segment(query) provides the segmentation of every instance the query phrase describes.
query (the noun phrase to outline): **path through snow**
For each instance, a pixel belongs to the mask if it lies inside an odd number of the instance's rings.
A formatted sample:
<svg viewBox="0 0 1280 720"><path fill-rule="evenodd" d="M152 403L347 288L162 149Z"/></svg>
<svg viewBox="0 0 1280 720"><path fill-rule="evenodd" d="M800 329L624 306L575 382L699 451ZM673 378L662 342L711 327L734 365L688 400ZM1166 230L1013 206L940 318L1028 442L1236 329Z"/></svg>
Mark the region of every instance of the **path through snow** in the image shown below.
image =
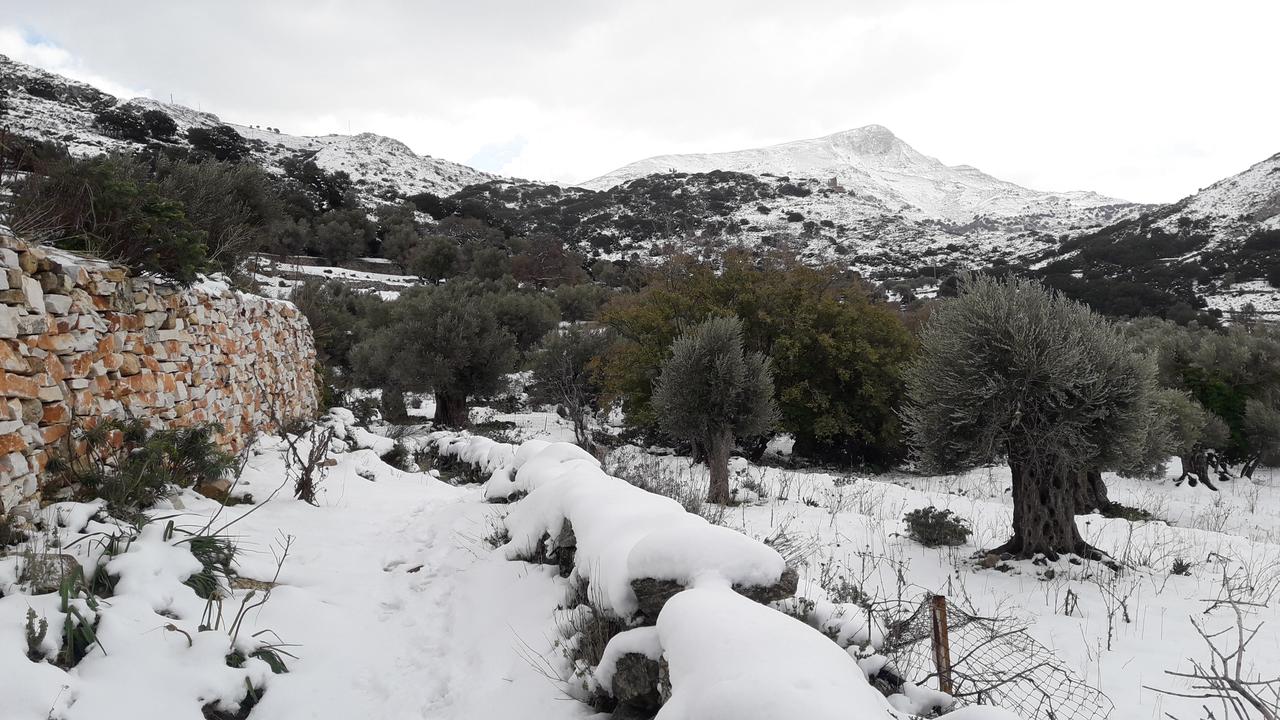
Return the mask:
<svg viewBox="0 0 1280 720"><path fill-rule="evenodd" d="M422 475L392 471L366 451L346 456L327 478L320 508L291 501L272 501L234 527L249 546L242 573L251 577L271 577L273 561L267 545L278 532L294 536L292 549L270 601L253 620L255 626L272 629L286 641L299 644L290 674L276 676L253 715L281 720L360 717L468 719L525 717L567 718L591 715L582 705L565 700L557 689L522 659L522 643L547 651L547 621L564 592L552 569L502 561L484 540L490 529L489 520L500 509L482 503L477 489L457 489ZM358 476L358 470L375 473L376 482ZM250 478L270 476L251 467Z"/></svg>

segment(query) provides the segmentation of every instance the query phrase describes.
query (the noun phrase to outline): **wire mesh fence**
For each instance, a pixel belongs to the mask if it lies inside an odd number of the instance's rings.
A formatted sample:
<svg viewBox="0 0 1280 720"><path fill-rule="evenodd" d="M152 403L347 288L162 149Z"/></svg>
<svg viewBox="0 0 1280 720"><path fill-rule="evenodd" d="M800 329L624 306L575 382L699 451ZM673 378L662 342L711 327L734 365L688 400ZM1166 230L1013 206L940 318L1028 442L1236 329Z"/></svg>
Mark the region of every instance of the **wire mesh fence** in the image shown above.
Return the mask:
<svg viewBox="0 0 1280 720"><path fill-rule="evenodd" d="M1026 720L1106 720L1115 707L1106 695L1086 682L1051 651L1029 635L1023 627L1010 621L974 616L938 595L925 599L910 617L892 627L883 649L903 678L917 685L939 687L965 704L997 705L1020 714Z"/></svg>

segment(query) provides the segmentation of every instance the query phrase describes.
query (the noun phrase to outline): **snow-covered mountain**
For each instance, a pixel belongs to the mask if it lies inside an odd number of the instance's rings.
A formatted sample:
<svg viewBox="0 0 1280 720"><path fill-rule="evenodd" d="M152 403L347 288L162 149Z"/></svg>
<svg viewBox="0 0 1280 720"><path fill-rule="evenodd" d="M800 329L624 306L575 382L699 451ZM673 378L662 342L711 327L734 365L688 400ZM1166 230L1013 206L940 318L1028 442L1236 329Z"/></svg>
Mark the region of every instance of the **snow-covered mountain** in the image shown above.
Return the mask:
<svg viewBox="0 0 1280 720"><path fill-rule="evenodd" d="M269 169L278 169L281 161L292 156L310 159L326 171L343 171L349 174L357 191L367 203L425 192L446 196L468 185L498 177L455 162L418 154L398 140L369 133L350 135L296 136L269 129L222 122L216 115L148 98L119 99L82 83L0 56L0 124L16 134L61 143L74 154L87 155L139 147L136 143L107 135L94 121L100 112L113 108L163 111L177 123L175 142L181 144L189 129L228 125L247 140L256 159Z"/></svg>
<svg viewBox="0 0 1280 720"><path fill-rule="evenodd" d="M856 193L872 196L892 212L900 212L915 219L933 218L962 224L983 217L1053 216L1068 224L1109 214L1112 220L1133 204L1091 192L1040 192L998 179L967 165L949 166L912 148L883 126L871 125L819 138L790 142L763 148L712 154L663 155L636 162L584 183L582 187L601 191L646 175L668 172L700 173L721 170L758 175L776 175L827 180Z"/></svg>
<svg viewBox="0 0 1280 720"><path fill-rule="evenodd" d="M1104 292L1117 308L1128 303L1139 286L1158 291L1160 298L1141 300L1140 306L1279 304L1280 297L1254 297L1280 280L1280 239L1280 154L1170 205L1136 205L1090 192L1041 192L1000 180L967 165L949 166L912 148L884 127L873 125L820 138L731 153L659 156L635 163L574 187L503 178L448 161L417 154L397 140L368 133L304 137L255 126L228 125L247 142L252 156L270 171L280 172L287 159L312 159L322 170L347 172L366 207L427 192L441 197L431 214L475 217L514 236L548 234L561 239L591 259L655 262L681 250L711 257L732 248L758 252L784 251L812 263L829 263L855 270L869 278L924 287L955 270L999 266L1048 278L1079 296ZM168 144L184 145L187 131L224 125L216 115L146 98L123 101L89 86L0 56L0 127L21 135L59 142L78 155L139 148L140 144L104 131L100 115L107 110L162 110L178 127Z"/></svg>
<svg viewBox="0 0 1280 720"><path fill-rule="evenodd" d="M1051 283L1092 300L1096 307L1130 315L1139 295L1145 308L1183 304L1176 312L1186 318L1192 309L1210 309L1230 314L1250 307L1274 319L1280 316L1280 153L1177 202L1149 209L1133 217L1096 230L1074 236L1057 246L1034 268ZM1163 293L1163 300L1150 293Z"/></svg>
<svg viewBox="0 0 1280 720"><path fill-rule="evenodd" d="M1212 225L1217 236L1228 238L1251 234L1260 229L1280 229L1280 152L1238 174L1219 181L1193 195L1167 207L1159 213L1162 226L1171 231L1188 222L1203 221Z"/></svg>

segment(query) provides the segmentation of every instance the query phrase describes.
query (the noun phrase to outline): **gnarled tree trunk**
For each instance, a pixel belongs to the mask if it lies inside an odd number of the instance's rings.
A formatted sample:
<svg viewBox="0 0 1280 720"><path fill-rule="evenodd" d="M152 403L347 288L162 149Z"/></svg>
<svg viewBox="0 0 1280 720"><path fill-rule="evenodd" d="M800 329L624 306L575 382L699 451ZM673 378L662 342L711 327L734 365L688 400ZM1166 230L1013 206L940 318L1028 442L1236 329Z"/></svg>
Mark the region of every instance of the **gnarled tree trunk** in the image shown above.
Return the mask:
<svg viewBox="0 0 1280 720"><path fill-rule="evenodd" d="M1091 469L1080 474L1080 480L1075 486L1075 500L1074 505L1076 514L1089 514L1095 510L1106 511L1111 504L1107 494L1107 490L1099 470Z"/></svg>
<svg viewBox="0 0 1280 720"><path fill-rule="evenodd" d="M1005 544L988 552L999 554L1008 553L1021 558L1031 558L1040 553L1051 560L1057 560L1061 554L1074 554L1093 559L1103 559L1105 555L1082 539L1075 521L1078 486L1086 480L1084 473L1056 468L1053 463L1017 460L1010 458L1014 507L1013 522L1013 537Z"/></svg>
<svg viewBox="0 0 1280 720"><path fill-rule="evenodd" d="M728 504L731 499L728 474L728 461L733 445L733 435L728 429L712 432L706 440L706 457L710 478L707 501L716 504Z"/></svg>
<svg viewBox="0 0 1280 720"><path fill-rule="evenodd" d="M1199 483L1211 490L1217 491L1216 487L1212 484L1209 473L1210 465L1208 452L1202 446L1196 445L1191 452L1179 456L1182 472L1175 484L1180 484L1189 478L1189 485L1193 487Z"/></svg>
<svg viewBox="0 0 1280 720"><path fill-rule="evenodd" d="M436 392L435 397L436 405L433 420L435 424L447 427L455 427L460 428L469 426L469 418L465 395Z"/></svg>

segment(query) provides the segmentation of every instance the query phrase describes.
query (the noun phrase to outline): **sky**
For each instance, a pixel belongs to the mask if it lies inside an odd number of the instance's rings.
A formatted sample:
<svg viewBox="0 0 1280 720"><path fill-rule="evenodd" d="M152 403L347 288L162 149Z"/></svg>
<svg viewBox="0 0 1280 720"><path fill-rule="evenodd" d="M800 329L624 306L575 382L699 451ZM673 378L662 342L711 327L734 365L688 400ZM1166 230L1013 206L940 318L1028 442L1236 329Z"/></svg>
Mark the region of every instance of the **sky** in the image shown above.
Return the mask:
<svg viewBox="0 0 1280 720"><path fill-rule="evenodd" d="M294 135L371 131L402 140L416 151L511 176L555 182L582 181L656 154L727 151L815 137L870 124L884 125L920 152L1040 190L1091 190L1137 202L1172 202L1280 151L1280 62L1274 53L1280 2L1148 0L733 0L504 0L430 1L220 0L216 3L166 0L0 0L0 54L82 80L118 96L148 95L213 112L228 122L277 127Z"/></svg>

